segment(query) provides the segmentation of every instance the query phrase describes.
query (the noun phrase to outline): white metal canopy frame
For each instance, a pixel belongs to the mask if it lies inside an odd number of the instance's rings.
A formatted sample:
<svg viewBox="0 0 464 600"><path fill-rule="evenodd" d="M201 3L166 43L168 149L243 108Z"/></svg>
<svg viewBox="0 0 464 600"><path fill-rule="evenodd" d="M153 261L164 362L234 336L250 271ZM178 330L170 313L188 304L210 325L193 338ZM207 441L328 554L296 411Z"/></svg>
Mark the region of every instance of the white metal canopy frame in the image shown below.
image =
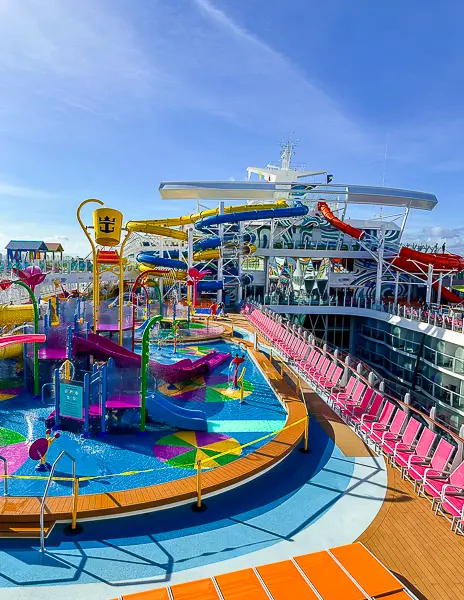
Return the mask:
<svg viewBox="0 0 464 600"><path fill-rule="evenodd" d="M343 184L323 184L291 182L243 181L239 182L227 181L200 181L198 182L162 182L159 187L160 196L165 200L229 201L272 201L282 197L300 199L304 197L316 195L330 195L339 196L349 204L364 204L399 207L431 211L438 202L436 196L430 193L392 188L364 186Z"/></svg>

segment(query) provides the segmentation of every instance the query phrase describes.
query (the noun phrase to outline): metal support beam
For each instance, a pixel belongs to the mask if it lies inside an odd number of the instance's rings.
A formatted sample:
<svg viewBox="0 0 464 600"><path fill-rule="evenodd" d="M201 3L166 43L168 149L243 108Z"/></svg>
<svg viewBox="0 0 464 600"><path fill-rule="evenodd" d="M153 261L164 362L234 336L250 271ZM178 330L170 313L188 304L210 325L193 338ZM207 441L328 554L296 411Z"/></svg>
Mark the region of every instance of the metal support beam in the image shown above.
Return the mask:
<svg viewBox="0 0 464 600"><path fill-rule="evenodd" d="M217 281L223 281L223 268L224 262L223 264L222 247L220 250L217 269ZM224 226L219 224L218 229L218 233L221 240L221 246L223 246L224 230ZM217 301L218 303L222 302L223 296L223 289L217 291ZM222 215L224 214L224 202L220 202L219 209L219 214Z"/></svg>
<svg viewBox="0 0 464 600"><path fill-rule="evenodd" d="M398 270L395 275L395 279L394 298L394 304L396 305L398 302L398 294L399 280L400 274Z"/></svg>
<svg viewBox="0 0 464 600"><path fill-rule="evenodd" d="M437 299L437 303L439 304L441 303L442 287L443 275L441 272L439 275L438 286Z"/></svg>
<svg viewBox="0 0 464 600"><path fill-rule="evenodd" d="M380 304L381 298L381 292L383 267L384 259L383 261L384 253L384 245L385 229L385 225L386 224L382 223L379 230L379 240L378 253L377 274L376 279L375 300L376 304Z"/></svg>
<svg viewBox="0 0 464 600"><path fill-rule="evenodd" d="M429 264L428 267L428 274L426 288L426 303L430 305L431 299L433 280L433 264Z"/></svg>

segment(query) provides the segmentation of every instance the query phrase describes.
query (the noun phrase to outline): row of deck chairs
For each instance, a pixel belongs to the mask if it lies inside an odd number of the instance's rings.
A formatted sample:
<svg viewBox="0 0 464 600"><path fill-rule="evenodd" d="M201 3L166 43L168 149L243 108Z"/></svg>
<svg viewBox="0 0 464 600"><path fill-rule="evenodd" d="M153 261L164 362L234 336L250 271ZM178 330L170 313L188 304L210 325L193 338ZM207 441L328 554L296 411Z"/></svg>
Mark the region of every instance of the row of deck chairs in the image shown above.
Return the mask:
<svg viewBox="0 0 464 600"><path fill-rule="evenodd" d="M409 417L407 412L401 408L397 408L392 401L383 399L385 398L352 375L344 391L331 393L328 400L332 406L365 440L373 443L377 451L382 453L390 464L400 470L402 477L411 481L417 494L425 496L431 500L433 510L451 518L451 529L464 534L464 462L460 462L454 470L449 469L456 447L430 429L424 426L415 417Z"/></svg>
<svg viewBox="0 0 464 600"><path fill-rule="evenodd" d="M463 321L462 317L455 315L454 320L451 314L445 314L438 311L430 310L419 310L411 307L405 308L405 316L411 319L428 323L447 329L452 329L456 331L463 331Z"/></svg>
<svg viewBox="0 0 464 600"><path fill-rule="evenodd" d="M390 464L400 470L402 477L411 481L417 494L425 496L431 500L433 510L442 514L451 520L451 530L464 534L464 461L453 470L449 469L456 447L448 441L420 423L416 418L408 416L407 412L359 379L355 374L350 377L345 387L340 386L343 370L332 357L326 355L318 348L313 347L307 340L256 308L248 317L264 337L293 363L293 368L321 394L326 397L329 404L366 441L373 443L377 451L382 453Z"/></svg>

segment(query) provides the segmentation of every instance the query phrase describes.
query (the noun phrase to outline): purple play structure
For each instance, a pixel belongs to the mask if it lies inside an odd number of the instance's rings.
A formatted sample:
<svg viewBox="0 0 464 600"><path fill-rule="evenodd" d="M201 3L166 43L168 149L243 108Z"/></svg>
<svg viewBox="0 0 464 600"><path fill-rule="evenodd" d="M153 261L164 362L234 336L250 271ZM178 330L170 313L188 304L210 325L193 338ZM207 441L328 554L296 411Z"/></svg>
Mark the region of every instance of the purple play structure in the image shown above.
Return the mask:
<svg viewBox="0 0 464 600"><path fill-rule="evenodd" d="M194 361L187 358L173 364L162 364L154 361L150 361L150 372L158 379L160 379L170 384L174 384L193 379L199 376L210 372L232 357L230 353L220 353L214 350Z"/></svg>

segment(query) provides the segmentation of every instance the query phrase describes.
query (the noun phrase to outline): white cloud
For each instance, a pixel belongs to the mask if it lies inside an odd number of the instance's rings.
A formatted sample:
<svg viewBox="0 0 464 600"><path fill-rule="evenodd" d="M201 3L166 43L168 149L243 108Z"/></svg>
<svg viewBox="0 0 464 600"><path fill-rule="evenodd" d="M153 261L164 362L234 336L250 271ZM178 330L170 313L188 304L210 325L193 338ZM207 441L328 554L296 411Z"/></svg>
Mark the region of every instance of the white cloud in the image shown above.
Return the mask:
<svg viewBox="0 0 464 600"><path fill-rule="evenodd" d="M14 201L14 199L46 200L51 200L59 198L57 194L43 190L18 185L14 185L9 183L0 181L0 198L2 198Z"/></svg>
<svg viewBox="0 0 464 600"><path fill-rule="evenodd" d="M440 249L444 242L447 250L454 253L464 254L464 227L452 228L448 228L440 226L429 226L431 227L426 227L416 233L416 235L408 235L408 241L416 243L423 243L432 246L436 245Z"/></svg>
<svg viewBox="0 0 464 600"><path fill-rule="evenodd" d="M117 118L123 111L132 110L132 103L151 94L155 71L138 47L135 34L127 23L113 11L105 10L104 4L82 0L78 2L71 0L21 0L2 0L0 10L0 68L2 108L0 112L0 129L13 133L15 125L23 124L25 128L33 125L33 130L64 120L68 112L83 111L101 117Z"/></svg>

